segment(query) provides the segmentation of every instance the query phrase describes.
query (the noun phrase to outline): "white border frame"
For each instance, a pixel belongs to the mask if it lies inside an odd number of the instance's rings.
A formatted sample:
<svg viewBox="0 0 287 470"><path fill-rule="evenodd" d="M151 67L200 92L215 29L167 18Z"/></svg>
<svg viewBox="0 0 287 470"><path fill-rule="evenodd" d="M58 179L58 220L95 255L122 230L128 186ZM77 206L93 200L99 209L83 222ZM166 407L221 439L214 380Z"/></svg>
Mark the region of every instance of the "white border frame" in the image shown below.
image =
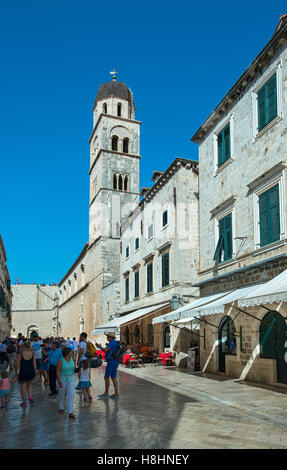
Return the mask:
<svg viewBox="0 0 287 470"><path fill-rule="evenodd" d="M261 248L260 241L260 227L259 204L259 196L275 186L279 183L279 200L280 222L280 240L285 239L286 229L286 218L284 209L285 207L285 191L284 176L285 170L283 170L278 173L254 189L253 194L253 201L254 223L254 250L262 248L268 248L269 244Z"/></svg>
<svg viewBox="0 0 287 470"><path fill-rule="evenodd" d="M214 133L213 132L214 152L214 177L221 170L221 166L223 169L226 163L230 161L233 161L235 157L234 148L234 113L232 112L221 124L219 128L218 127ZM230 126L230 158L223 163L222 165L218 166L218 147L217 142L219 133L229 124Z"/></svg>
<svg viewBox="0 0 287 470"><path fill-rule="evenodd" d="M282 59L280 59L272 68L267 75L264 76L264 80L263 78L252 91L252 98L253 120L253 142L263 134L279 120L283 117L282 89ZM259 131L258 128L258 93L260 90L274 74L276 72L277 96L277 116Z"/></svg>

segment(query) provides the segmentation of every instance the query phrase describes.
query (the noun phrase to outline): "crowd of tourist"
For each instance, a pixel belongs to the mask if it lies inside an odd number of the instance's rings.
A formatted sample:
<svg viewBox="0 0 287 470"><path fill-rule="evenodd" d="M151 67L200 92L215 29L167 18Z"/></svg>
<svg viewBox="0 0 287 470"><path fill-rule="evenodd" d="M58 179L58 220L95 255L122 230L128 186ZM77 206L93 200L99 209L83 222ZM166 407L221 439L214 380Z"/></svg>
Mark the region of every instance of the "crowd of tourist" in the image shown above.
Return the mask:
<svg viewBox="0 0 287 470"><path fill-rule="evenodd" d="M83 401L92 400L91 390L91 363L93 356L97 357L95 346L87 338L87 334L82 332L78 341L76 338L51 337L43 339L39 335L35 330L27 339L20 332L16 340L8 337L0 342L0 350L1 372L0 386L1 408L8 408L11 384L19 382L22 400L20 407L25 408L28 402L33 404L33 385L41 384L45 387L50 387L49 397L58 397L58 412L64 415L65 403L66 398L69 417L75 420L74 407L74 395L76 389L82 393ZM115 334L111 332L106 332L107 342L104 348L100 343L95 345L104 352L107 363L105 375L105 393L98 395L98 399L119 398L117 375L118 360L114 359L113 354L117 349L119 344L115 339ZM114 395L109 395L110 378L112 378L115 391ZM76 387L76 376L78 376L79 381Z"/></svg>

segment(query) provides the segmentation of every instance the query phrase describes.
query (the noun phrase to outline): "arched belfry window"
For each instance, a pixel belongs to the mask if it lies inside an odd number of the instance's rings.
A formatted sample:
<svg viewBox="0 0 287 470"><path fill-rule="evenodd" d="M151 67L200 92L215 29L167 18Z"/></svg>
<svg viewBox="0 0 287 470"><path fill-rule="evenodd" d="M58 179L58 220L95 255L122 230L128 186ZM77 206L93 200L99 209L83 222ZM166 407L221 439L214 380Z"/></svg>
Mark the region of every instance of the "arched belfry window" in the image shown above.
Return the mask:
<svg viewBox="0 0 287 470"><path fill-rule="evenodd" d="M127 191L128 189L128 176L125 176L124 179L124 191Z"/></svg>
<svg viewBox="0 0 287 470"><path fill-rule="evenodd" d="M122 175L119 175L118 184L118 189L121 190L123 189L123 180Z"/></svg>
<svg viewBox="0 0 287 470"><path fill-rule="evenodd" d="M103 113L107 114L107 105L105 102L103 105Z"/></svg>
<svg viewBox="0 0 287 470"><path fill-rule="evenodd" d="M117 151L118 149L118 138L117 136L113 136L112 139L112 150L113 150Z"/></svg>
<svg viewBox="0 0 287 470"><path fill-rule="evenodd" d="M121 107L122 107L121 103L118 103L117 108L117 116L120 117L121 117Z"/></svg>
<svg viewBox="0 0 287 470"><path fill-rule="evenodd" d="M128 153L129 151L129 140L128 138L124 138L123 141L123 153Z"/></svg>
<svg viewBox="0 0 287 470"><path fill-rule="evenodd" d="M118 175L114 174L113 179L113 189L117 189L117 176Z"/></svg>

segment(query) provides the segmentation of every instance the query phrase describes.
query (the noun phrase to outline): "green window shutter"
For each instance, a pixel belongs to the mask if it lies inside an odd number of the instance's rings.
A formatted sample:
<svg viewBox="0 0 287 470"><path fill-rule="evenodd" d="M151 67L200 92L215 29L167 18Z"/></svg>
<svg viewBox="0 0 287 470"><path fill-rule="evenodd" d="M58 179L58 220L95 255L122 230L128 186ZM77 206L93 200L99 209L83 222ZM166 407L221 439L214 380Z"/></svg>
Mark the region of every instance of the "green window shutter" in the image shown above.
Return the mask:
<svg viewBox="0 0 287 470"><path fill-rule="evenodd" d="M280 240L280 215L279 192L279 185L277 185L259 196L259 208L260 230L260 246L264 246L275 241Z"/></svg>
<svg viewBox="0 0 287 470"><path fill-rule="evenodd" d="M153 263L149 263L147 266L147 291L148 293L153 291Z"/></svg>
<svg viewBox="0 0 287 470"><path fill-rule="evenodd" d="M259 209L260 231L260 245L261 247L267 245L269 242L269 237L268 216L268 192L259 196Z"/></svg>
<svg viewBox="0 0 287 470"><path fill-rule="evenodd" d="M265 87L261 87L263 88L258 92L257 100L258 98L258 129L259 131L262 130L266 123L265 108Z"/></svg>
<svg viewBox="0 0 287 470"><path fill-rule="evenodd" d="M276 329L277 325L276 319L276 315L273 311L265 315L262 320L260 324L260 356L267 358L276 358L275 344L276 346Z"/></svg>
<svg viewBox="0 0 287 470"><path fill-rule="evenodd" d="M139 297L139 271L136 271L135 274L135 298Z"/></svg>
<svg viewBox="0 0 287 470"><path fill-rule="evenodd" d="M168 212L167 210L163 212L162 219L162 223L163 227L167 225L168 219Z"/></svg>
<svg viewBox="0 0 287 470"><path fill-rule="evenodd" d="M225 261L231 259L232 259L232 216L230 213L225 219L225 241L224 245L225 245L224 255L224 259Z"/></svg>
<svg viewBox="0 0 287 470"><path fill-rule="evenodd" d="M217 141L218 155L218 167L222 165L223 161L223 137L221 132L217 137Z"/></svg>
<svg viewBox="0 0 287 470"><path fill-rule="evenodd" d="M271 78L266 84L265 86L266 90L266 111L267 117L266 124L276 117L277 115L277 87L276 74L274 74Z"/></svg>
<svg viewBox="0 0 287 470"><path fill-rule="evenodd" d="M129 300L129 277L126 277L125 280L125 301L128 302Z"/></svg>
<svg viewBox="0 0 287 470"><path fill-rule="evenodd" d="M222 234L223 236L223 242L224 256L223 261L228 261L226 260L232 259L233 248L232 235L232 214L229 214L229 215L219 221L219 238Z"/></svg>
<svg viewBox="0 0 287 470"><path fill-rule="evenodd" d="M169 284L169 254L167 253L162 256L162 287L168 286Z"/></svg>
<svg viewBox="0 0 287 470"><path fill-rule="evenodd" d="M280 240L280 217L279 194L279 185L277 185L269 191L269 239L270 243Z"/></svg>
<svg viewBox="0 0 287 470"><path fill-rule="evenodd" d="M230 157L230 126L229 123L223 131L224 142L223 155L223 162L229 159Z"/></svg>

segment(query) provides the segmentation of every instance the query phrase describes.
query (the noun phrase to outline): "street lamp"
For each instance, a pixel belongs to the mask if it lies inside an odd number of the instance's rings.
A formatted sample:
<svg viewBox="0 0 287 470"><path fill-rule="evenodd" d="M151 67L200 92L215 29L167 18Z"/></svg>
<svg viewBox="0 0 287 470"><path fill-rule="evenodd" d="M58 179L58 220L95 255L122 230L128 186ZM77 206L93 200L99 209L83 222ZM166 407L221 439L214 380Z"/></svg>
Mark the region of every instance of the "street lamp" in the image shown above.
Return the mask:
<svg viewBox="0 0 287 470"><path fill-rule="evenodd" d="M175 294L174 294L170 301L170 304L173 311L178 309L178 308L180 304L180 297Z"/></svg>

